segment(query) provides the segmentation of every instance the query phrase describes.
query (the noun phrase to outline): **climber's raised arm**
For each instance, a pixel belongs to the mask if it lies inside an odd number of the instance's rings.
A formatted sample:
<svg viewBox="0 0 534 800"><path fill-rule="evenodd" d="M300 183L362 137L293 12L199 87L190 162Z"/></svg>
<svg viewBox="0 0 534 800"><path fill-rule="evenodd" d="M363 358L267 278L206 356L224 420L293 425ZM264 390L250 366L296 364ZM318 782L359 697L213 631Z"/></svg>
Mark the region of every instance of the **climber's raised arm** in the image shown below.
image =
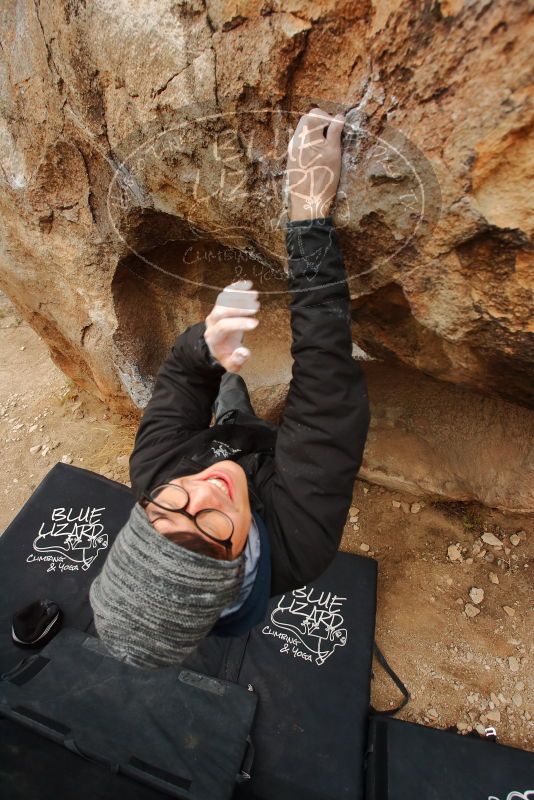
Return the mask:
<svg viewBox="0 0 534 800"><path fill-rule="evenodd" d="M176 446L210 426L212 407L219 390L221 378L225 371L238 372L249 357L251 352L240 344L243 333L255 328L259 321L252 316L258 311L257 291L251 290L251 281L237 281L224 289L218 296L215 305L204 321L191 326L178 336L157 374L153 393L144 411L130 459L130 472L132 487L137 494L155 481L156 476L164 473L166 465L166 453L170 463Z"/></svg>
<svg viewBox="0 0 534 800"><path fill-rule="evenodd" d="M331 117L326 139L322 135L323 122L328 116L318 108L301 119L289 148L288 166L291 212L286 234L288 257L288 289L291 295L292 354L294 361L288 398L277 438L274 475L264 488L266 521L272 538L276 543L273 549L273 591L280 592L303 585L319 576L329 564L337 551L351 501L354 482L360 466L369 423L369 409L365 379L360 366L352 357L350 299L346 274L337 234L331 216L317 216L327 213L338 186L341 157L340 135L343 124L338 117ZM303 157L300 148L313 133L322 140L311 144L309 152Z"/></svg>

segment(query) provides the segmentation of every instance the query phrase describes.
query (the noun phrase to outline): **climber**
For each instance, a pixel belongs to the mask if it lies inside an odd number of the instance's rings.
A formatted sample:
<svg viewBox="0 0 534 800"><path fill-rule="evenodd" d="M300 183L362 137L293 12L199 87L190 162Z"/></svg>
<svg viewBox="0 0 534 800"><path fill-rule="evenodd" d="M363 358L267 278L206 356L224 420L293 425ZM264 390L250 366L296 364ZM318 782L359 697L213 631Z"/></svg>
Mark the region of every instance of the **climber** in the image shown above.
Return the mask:
<svg viewBox="0 0 534 800"><path fill-rule="evenodd" d="M284 412L279 426L256 417L243 379L238 373L252 354L242 343L242 335L258 326L259 300L250 280L227 285L203 322L196 323L179 335L157 374L154 390L140 423L130 461L131 485L137 501L89 592L97 631L112 654L128 663L147 668L182 663L206 635L234 636L243 634L263 619L270 596L298 588L320 576L335 556L347 516L369 426L368 398L362 369L352 356L350 301L345 269L330 210L340 181L342 117L315 108L302 116L289 144L286 174L289 208L286 236L291 317L293 369Z"/></svg>

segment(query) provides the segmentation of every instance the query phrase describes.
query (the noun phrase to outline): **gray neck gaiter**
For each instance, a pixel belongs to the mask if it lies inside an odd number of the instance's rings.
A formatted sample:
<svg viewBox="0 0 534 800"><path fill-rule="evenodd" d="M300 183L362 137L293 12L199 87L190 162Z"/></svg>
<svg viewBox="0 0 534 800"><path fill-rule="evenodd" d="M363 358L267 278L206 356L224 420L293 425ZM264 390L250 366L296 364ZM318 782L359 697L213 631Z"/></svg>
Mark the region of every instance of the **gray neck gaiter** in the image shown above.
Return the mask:
<svg viewBox="0 0 534 800"><path fill-rule="evenodd" d="M224 609L238 597L244 574L244 554L232 561L222 561L188 550L169 540L154 529L140 503L135 503L128 521L120 531L108 555L101 572L92 583L89 596L99 637L114 656L127 663L144 668L153 668L181 663L210 631Z"/></svg>

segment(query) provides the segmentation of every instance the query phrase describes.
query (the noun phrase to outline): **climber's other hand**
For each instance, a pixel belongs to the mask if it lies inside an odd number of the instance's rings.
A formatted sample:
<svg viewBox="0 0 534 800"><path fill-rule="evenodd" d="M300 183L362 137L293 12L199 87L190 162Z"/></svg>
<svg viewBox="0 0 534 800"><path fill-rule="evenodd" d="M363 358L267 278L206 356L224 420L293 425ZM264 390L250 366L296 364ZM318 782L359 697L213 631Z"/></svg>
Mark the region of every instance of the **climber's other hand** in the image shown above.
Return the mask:
<svg viewBox="0 0 534 800"><path fill-rule="evenodd" d="M243 334L257 327L259 320L252 316L259 310L258 292L252 289L252 282L248 280L242 280L233 283L225 287L219 294L212 310L205 319L205 330L204 337L211 354L228 372L238 373L250 356L250 350L242 345Z"/></svg>

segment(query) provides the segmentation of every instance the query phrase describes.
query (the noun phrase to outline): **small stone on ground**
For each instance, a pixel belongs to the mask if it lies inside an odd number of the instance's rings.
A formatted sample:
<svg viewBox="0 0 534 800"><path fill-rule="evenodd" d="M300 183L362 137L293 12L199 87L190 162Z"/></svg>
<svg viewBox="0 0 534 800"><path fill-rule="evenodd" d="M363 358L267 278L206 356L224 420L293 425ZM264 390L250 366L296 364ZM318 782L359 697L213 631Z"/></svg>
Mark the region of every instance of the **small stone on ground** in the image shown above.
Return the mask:
<svg viewBox="0 0 534 800"><path fill-rule="evenodd" d="M467 616L472 618L476 616L480 613L480 609L473 605L469 603L468 602L465 606L464 611Z"/></svg>
<svg viewBox="0 0 534 800"><path fill-rule="evenodd" d="M487 531L481 537L483 542L493 547L502 548L503 544L493 533Z"/></svg>
<svg viewBox="0 0 534 800"><path fill-rule="evenodd" d="M462 560L462 555L459 547L456 543L448 547L447 553L449 560L453 562Z"/></svg>
<svg viewBox="0 0 534 800"><path fill-rule="evenodd" d="M470 598L474 604L479 604L483 601L484 597L484 590L480 588L472 587L469 593Z"/></svg>

